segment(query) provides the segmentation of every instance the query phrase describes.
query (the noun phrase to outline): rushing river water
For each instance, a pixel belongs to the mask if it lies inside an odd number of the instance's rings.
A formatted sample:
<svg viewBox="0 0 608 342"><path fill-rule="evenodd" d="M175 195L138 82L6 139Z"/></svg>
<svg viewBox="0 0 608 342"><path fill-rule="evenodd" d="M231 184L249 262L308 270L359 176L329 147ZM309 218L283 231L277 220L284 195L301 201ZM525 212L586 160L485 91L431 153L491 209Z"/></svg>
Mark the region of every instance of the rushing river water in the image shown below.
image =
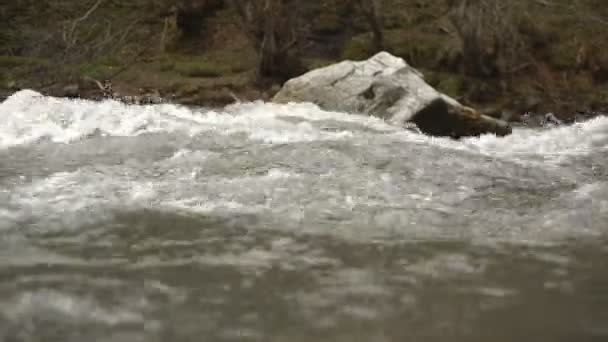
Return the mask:
<svg viewBox="0 0 608 342"><path fill-rule="evenodd" d="M378 119L323 111L312 105L239 104L216 111L190 109L173 105L129 106L110 101L100 103L44 97L31 91L20 91L0 104L0 341L271 341L373 341L608 341L608 118L604 117L566 127L544 130L518 129L506 139L489 136L459 141L432 138L390 126Z"/></svg>

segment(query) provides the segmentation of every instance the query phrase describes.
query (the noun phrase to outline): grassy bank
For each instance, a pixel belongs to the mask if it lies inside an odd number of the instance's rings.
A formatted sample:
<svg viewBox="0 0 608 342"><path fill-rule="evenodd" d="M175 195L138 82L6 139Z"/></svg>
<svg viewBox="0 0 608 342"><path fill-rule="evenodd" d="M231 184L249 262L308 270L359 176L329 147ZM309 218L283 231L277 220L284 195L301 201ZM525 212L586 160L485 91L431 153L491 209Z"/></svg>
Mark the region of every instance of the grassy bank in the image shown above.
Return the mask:
<svg viewBox="0 0 608 342"><path fill-rule="evenodd" d="M92 80L111 79L116 91L128 95L153 91L178 103L197 105L221 105L233 101L234 95L245 100L268 99L287 77L344 59L364 59L378 51L365 10L346 0L326 0L314 2L300 2L298 6L298 41L286 56L297 61L297 67L278 77L258 77L259 52L235 10L226 0L203 0L184 2L166 0L146 1L142 0L46 1L23 0L3 7L0 11L0 20L9 24L0 31L0 88L7 92L22 88L32 88L56 95L67 95L65 88L77 87L79 96L92 96L100 91ZM383 34L383 49L403 58L423 72L430 84L468 104L496 116L516 118L523 112L553 112L566 119L577 111L608 111L608 42L604 38L608 32L608 11L598 1L586 0L573 5L571 1L515 1L500 9L501 19L495 25L503 25L502 33L493 35L490 29L478 38L478 60L472 66L471 47L463 37L463 21L458 22L453 2L446 0L384 0L378 14ZM491 28L493 24L490 13L471 18ZM510 18L506 10L514 11Z"/></svg>

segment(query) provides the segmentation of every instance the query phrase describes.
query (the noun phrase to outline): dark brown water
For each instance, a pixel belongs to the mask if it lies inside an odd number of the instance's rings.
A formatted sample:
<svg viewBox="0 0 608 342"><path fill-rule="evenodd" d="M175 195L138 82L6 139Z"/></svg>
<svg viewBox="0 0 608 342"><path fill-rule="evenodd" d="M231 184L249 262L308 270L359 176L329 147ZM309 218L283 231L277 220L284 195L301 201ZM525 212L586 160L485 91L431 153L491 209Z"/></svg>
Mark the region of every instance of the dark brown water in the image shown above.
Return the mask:
<svg viewBox="0 0 608 342"><path fill-rule="evenodd" d="M309 105L246 104L212 113L171 106L142 107L52 99L22 91L0 105L0 214L0 341L488 341L608 341L608 122L606 118L544 131L518 130L509 138L484 137L457 142L404 132L373 119L323 111Z"/></svg>

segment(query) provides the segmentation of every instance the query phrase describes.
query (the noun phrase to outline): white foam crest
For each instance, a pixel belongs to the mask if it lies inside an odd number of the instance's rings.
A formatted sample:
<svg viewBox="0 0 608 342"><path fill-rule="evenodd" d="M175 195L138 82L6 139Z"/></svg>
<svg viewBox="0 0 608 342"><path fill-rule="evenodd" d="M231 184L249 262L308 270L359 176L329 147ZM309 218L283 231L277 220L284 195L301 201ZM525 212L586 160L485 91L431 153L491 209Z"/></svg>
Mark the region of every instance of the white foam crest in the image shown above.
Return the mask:
<svg viewBox="0 0 608 342"><path fill-rule="evenodd" d="M283 143L328 140L338 140L353 137L353 132L345 129L333 131L326 131L311 124L315 121L333 120L341 122L354 123L377 130L389 131L397 129L379 119L356 115L321 110L318 106L311 104L282 104L264 103L258 102L240 104L229 106L221 113L212 112L205 114L205 123L213 126L214 130L229 134L247 132L251 139L268 143ZM287 118L295 118L303 120L295 123L284 119Z"/></svg>
<svg viewBox="0 0 608 342"><path fill-rule="evenodd" d="M271 209L269 199L265 198L264 191L259 188L266 188L266 183L270 189L280 184L284 184L295 178L301 177L301 175L278 168L272 168L264 174L256 175L249 175L236 178L228 178L216 177L207 179L208 184L221 189L216 196L210 196L203 194L197 194L183 198L168 198L157 204L168 209L175 209L187 212L209 213L216 212L242 213L254 214ZM276 189L269 192L270 198L272 193ZM167 183L165 186L170 187Z"/></svg>
<svg viewBox="0 0 608 342"><path fill-rule="evenodd" d="M608 117L602 116L587 121L549 129L516 128L510 136L500 137L490 134L463 139L459 141L442 137L433 137L404 130L392 133L391 136L406 143L428 144L447 149L471 152L523 162L527 164L536 162L540 165L547 163L558 165L563 162L567 162L569 157L584 156L601 151L608 151Z"/></svg>
<svg viewBox="0 0 608 342"><path fill-rule="evenodd" d="M515 129L512 135L502 138L491 135L485 135L478 138L467 139L465 143L483 153L504 156L519 156L540 155L550 158L558 159L565 156L587 155L592 152L600 150L608 150L608 117L598 117L588 121L545 130L529 129Z"/></svg>
<svg viewBox="0 0 608 342"><path fill-rule="evenodd" d="M332 120L352 123L382 131L397 130L379 119L356 115L324 111L311 104L293 104L283 105L258 102L231 106L220 112L215 111L197 112L185 107L167 104L144 106L129 105L110 100L99 102L48 97L30 90L23 90L12 95L0 105L0 148L26 144L47 138L55 142L68 143L95 134L115 136L135 136L146 133L167 132L180 131L192 136L205 131L210 131L220 134L247 133L250 139L271 143L343 139L353 135L347 130L327 131L312 125L309 121ZM301 118L302 122L291 122L282 118Z"/></svg>
<svg viewBox="0 0 608 342"><path fill-rule="evenodd" d="M141 134L165 131L184 130L192 135L198 132L197 127L192 125L192 113L188 109L175 106L164 105L156 106L129 106L119 102L110 100L101 102L97 102L82 100L61 99L43 96L38 93L28 90L24 90L13 95L0 105L0 116L4 119L0 124L0 147L6 147L30 143L48 137L51 141L67 143L97 133L115 136L132 136Z"/></svg>
<svg viewBox="0 0 608 342"><path fill-rule="evenodd" d="M148 179L122 172L120 168L98 169L85 168L72 172L59 172L12 190L5 204L7 209L0 207L0 231L22 226L23 222L31 222L33 228L42 232L70 229L76 229L112 219L116 208L135 210L152 206L183 210L190 209L196 212L227 212L252 213L268 209L268 203L259 186L272 188L273 184L287 184L289 180L300 175L281 168L273 168L262 174L256 175L247 175L235 178L212 177L199 184L201 193L192 190L192 172L189 167L181 172L165 179ZM204 189L217 189L205 195Z"/></svg>
<svg viewBox="0 0 608 342"><path fill-rule="evenodd" d="M132 179L124 179L116 180L114 176L96 172L79 171L72 172L61 172L14 190L9 199L9 206L16 209L10 211L10 216L5 216L0 210L0 220L9 221L9 227L18 222L36 222L35 226L44 231L61 230L67 227L79 227L105 220L111 217L112 208L119 206L124 207L138 207L147 205L158 196L156 185L151 182L139 182Z"/></svg>
<svg viewBox="0 0 608 342"><path fill-rule="evenodd" d="M242 114L256 113L255 116L264 116L271 112L273 117L297 118L309 121L327 121L332 120L340 122L359 124L359 125L379 131L390 132L400 131L400 128L390 124L379 118L366 115L355 115L348 113L322 110L320 107L312 103L299 103L279 104L271 103L253 102L229 106L225 110L243 115Z"/></svg>
<svg viewBox="0 0 608 342"><path fill-rule="evenodd" d="M304 141L335 140L349 138L356 134L351 127L341 129L339 123L349 123L380 132L393 133L401 139L411 142L429 143L449 148L469 150L498 156L543 155L549 158L585 154L595 150L608 150L608 117L601 117L582 123L546 130L516 129L512 135L503 138L490 135L463 140L464 144L448 139L430 137L405 131L374 117L321 110L318 106L308 103L277 104L260 102L237 104L220 111L197 112L185 107L172 105L139 106L127 105L114 101L97 102L82 100L59 99L45 96L30 90L23 90L12 95L0 105L0 148L30 143L46 137L56 142L70 142L97 133L115 136L134 136L146 133L181 131L191 136L207 131L222 134L246 133L250 139L267 143L284 143ZM335 121L339 127L330 131L315 126L314 122Z"/></svg>

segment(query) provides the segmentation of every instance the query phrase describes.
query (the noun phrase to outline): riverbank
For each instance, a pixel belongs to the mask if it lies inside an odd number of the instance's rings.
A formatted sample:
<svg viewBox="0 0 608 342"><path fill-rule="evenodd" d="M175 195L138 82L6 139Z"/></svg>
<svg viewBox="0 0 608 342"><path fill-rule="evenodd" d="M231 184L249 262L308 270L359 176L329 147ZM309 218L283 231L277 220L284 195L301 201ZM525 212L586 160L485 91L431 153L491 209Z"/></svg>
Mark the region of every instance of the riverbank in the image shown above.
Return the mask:
<svg viewBox="0 0 608 342"><path fill-rule="evenodd" d="M234 10L224 1L195 1L188 7L173 1L146 2L139 0L121 2L99 1L99 6L73 1L64 1L60 4L33 2L20 6L8 5L0 14L9 27L0 34L0 93L9 94L20 89L29 88L54 96L97 98L102 94L96 81L110 80L114 91L125 96L155 95L173 103L198 106L220 106L233 102L236 97L244 101L270 98L279 90L285 78L259 78L256 74L256 49L241 26ZM421 3L396 0L386 0L381 11L385 50L404 59L422 72L430 85L468 105L496 117L518 122L523 113L554 113L560 119L568 122L585 113L606 112L608 108L608 47L604 38L607 27L598 17L604 9L592 7L591 1L580 2L575 9L565 1L555 1L550 4L530 3L514 23L522 53L507 63L503 57L489 62L487 75L471 75L464 60L463 43L446 2L437 0ZM373 36L362 12L343 0L327 0L301 5L301 35L296 51L298 65L291 77L312 69L346 59L363 60L375 53ZM505 36L492 38L507 43L511 38Z"/></svg>
<svg viewBox="0 0 608 342"><path fill-rule="evenodd" d="M608 225L608 117L548 130L515 129L512 135L457 140L429 137L392 126L377 118L325 111L308 104L247 103L212 111L173 106L126 106L110 101L104 103L51 98L25 91L0 104L0 270L0 341L109 341L186 342L204 340L223 342L271 341L314 342L359 341L394 342L417 340L461 342L479 341L500 342L525 341L529 335L537 342L608 340Z"/></svg>

